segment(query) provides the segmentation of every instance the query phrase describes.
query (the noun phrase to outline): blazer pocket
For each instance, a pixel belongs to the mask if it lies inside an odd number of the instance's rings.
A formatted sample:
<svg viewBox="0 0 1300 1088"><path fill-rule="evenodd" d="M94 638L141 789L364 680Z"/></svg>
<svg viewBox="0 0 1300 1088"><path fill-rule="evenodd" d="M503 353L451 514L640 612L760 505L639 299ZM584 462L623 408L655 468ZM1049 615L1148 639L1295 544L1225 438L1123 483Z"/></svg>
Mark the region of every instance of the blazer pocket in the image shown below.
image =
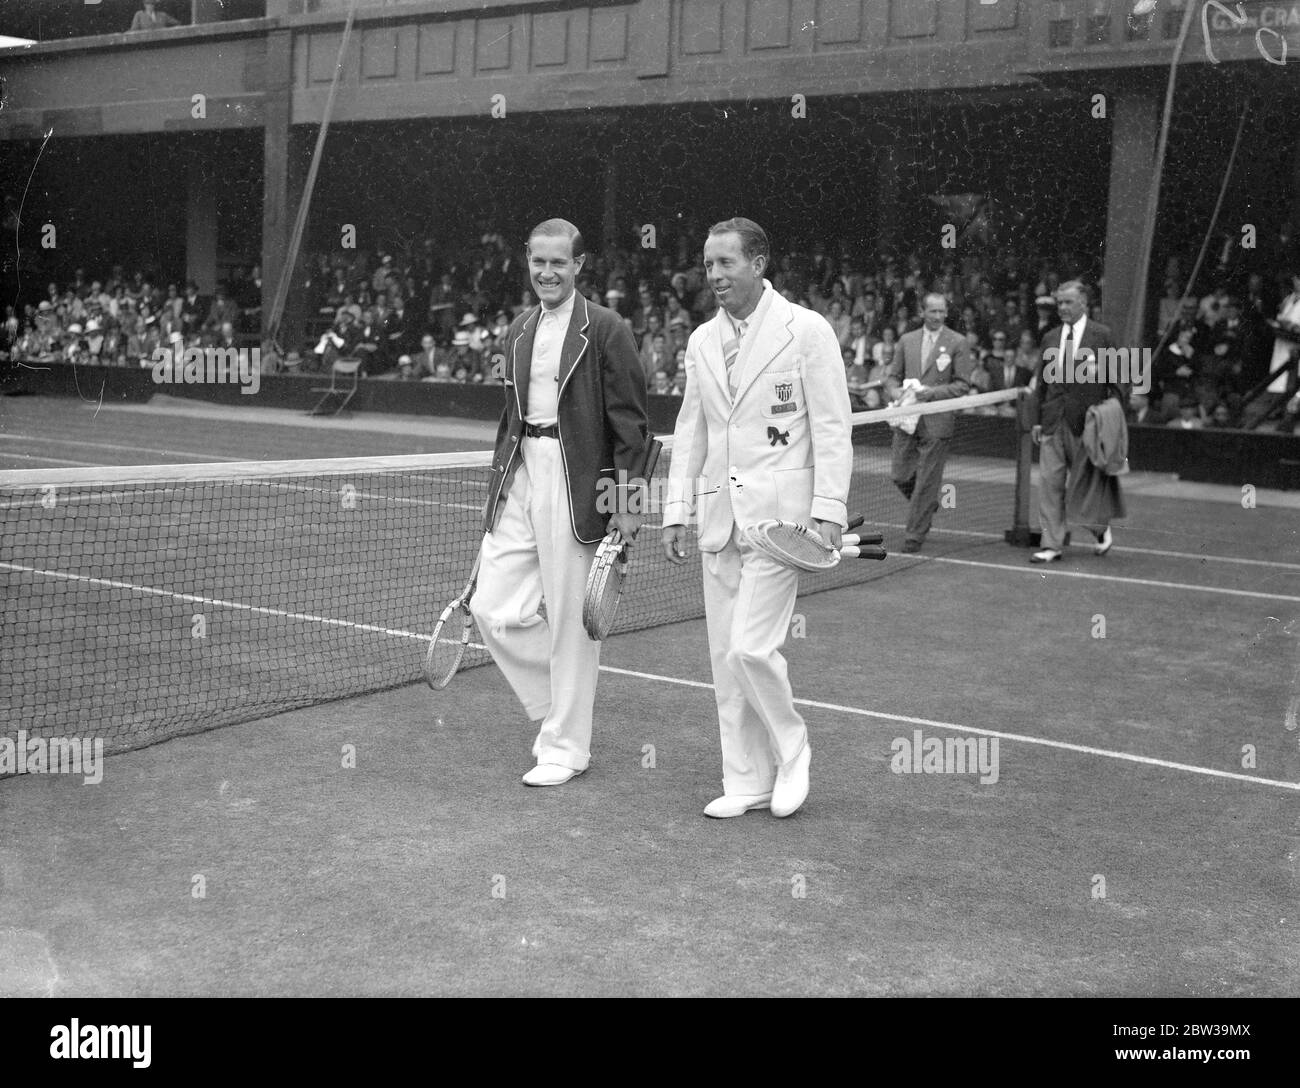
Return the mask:
<svg viewBox="0 0 1300 1088"><path fill-rule="evenodd" d="M797 368L779 371L764 371L754 384L754 391L761 399L761 408L764 418L777 422L799 418L806 414L807 409L801 373Z"/></svg>
<svg viewBox="0 0 1300 1088"><path fill-rule="evenodd" d="M777 516L783 520L792 521L803 521L810 516L813 494L814 469L810 466L795 468L774 470L770 473L776 497Z"/></svg>

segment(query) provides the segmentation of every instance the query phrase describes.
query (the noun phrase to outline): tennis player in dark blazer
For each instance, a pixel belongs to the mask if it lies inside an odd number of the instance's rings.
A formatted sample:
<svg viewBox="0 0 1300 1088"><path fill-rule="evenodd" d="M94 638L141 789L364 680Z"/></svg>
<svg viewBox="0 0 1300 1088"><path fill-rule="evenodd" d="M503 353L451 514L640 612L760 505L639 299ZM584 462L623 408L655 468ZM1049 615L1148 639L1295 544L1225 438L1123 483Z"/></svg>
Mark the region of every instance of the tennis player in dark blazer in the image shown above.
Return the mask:
<svg viewBox="0 0 1300 1088"><path fill-rule="evenodd" d="M619 315L583 297L574 287L585 256L581 233L566 220L552 219L535 226L526 247L530 277L540 303L516 317L506 334L505 406L498 430L485 516L480 572L471 607L482 639L531 718L541 724L532 750L538 764L522 778L527 786L559 785L587 769L601 643L590 640L581 621L585 583L599 542L612 527L631 540L643 520L634 504L609 502L609 495L624 495L644 459L648 437L646 383L632 334Z"/></svg>
<svg viewBox="0 0 1300 1088"><path fill-rule="evenodd" d="M1061 284L1055 292L1060 323L1043 335L1034 397L1029 398L1033 439L1040 447L1039 509L1043 549L1031 556L1031 564L1060 561L1070 518L1091 530L1096 538L1095 555L1105 555L1114 543L1109 521L1126 516L1119 479L1093 466L1083 446L1082 437L1088 409L1113 396L1126 403L1125 388L1100 380L1095 352L1115 345L1109 328L1087 317L1089 298L1086 286L1077 280Z"/></svg>
<svg viewBox="0 0 1300 1088"><path fill-rule="evenodd" d="M930 293L923 298L923 326L902 335L885 378L885 388L890 402L898 401L905 379L917 379L923 387L915 395L919 403L965 396L970 390L970 378L975 365L964 337L945 325L948 302L942 294ZM914 434L896 427L892 438L892 479L910 504L903 547L903 552L919 552L928 533L936 510L950 440L954 432L954 418L949 412L919 417Z"/></svg>

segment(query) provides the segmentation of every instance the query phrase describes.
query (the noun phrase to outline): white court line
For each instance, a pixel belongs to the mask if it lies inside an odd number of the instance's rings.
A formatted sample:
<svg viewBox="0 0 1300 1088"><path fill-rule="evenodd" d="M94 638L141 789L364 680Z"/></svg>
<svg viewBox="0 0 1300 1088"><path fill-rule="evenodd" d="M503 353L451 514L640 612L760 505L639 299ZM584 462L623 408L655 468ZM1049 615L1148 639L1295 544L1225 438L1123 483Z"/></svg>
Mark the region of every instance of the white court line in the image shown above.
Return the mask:
<svg viewBox="0 0 1300 1088"><path fill-rule="evenodd" d="M1067 577L1161 588L1167 588L1276 601L1300 603L1300 596L1293 596L1174 582L1053 569L1045 569L1046 565L1032 565L1016 566L937 556L912 555L908 557L928 562L943 563L1039 575L1043 577Z"/></svg>
<svg viewBox="0 0 1300 1088"><path fill-rule="evenodd" d="M72 466L84 466L84 460L79 460L45 457L38 456L25 453L19 454L10 454L6 453L6 456L21 457L24 463L32 461L37 461ZM20 467L17 471L21 471Z"/></svg>
<svg viewBox="0 0 1300 1088"><path fill-rule="evenodd" d="M795 698L794 702L798 705L856 716L875 718L897 723L948 730L1112 759L1213 777L1300 791L1300 783L1265 778L1090 746L910 716L893 714L838 704ZM674 685L713 690L713 685L703 682L601 665L601 671Z"/></svg>
<svg viewBox="0 0 1300 1088"><path fill-rule="evenodd" d="M1259 560L1208 553L1193 553L1115 545L1111 552L1135 555L1150 555L1199 561L1207 561L1288 570L1300 573L1300 563ZM937 534L976 537L996 541L1004 540L1004 533L934 527L931 534ZM869 523L872 528L883 528L906 529L905 524L873 521ZM1072 544L1071 547L1090 552L1092 546L1085 544ZM1149 530L1133 529L1135 533ZM918 556L923 559L935 557Z"/></svg>
<svg viewBox="0 0 1300 1088"><path fill-rule="evenodd" d="M45 570L8 562L0 561L0 569L29 573L66 581L74 581L120 589L146 595L169 597L178 600L291 619L297 619L417 640L431 641L431 636L408 631L271 608L250 605L245 603L176 592L119 581L69 573Z"/></svg>
<svg viewBox="0 0 1300 1088"><path fill-rule="evenodd" d="M228 456L192 451L163 449L140 446L131 446L71 439L9 434L0 434L0 440L37 442L47 444L65 445L137 453L147 453L210 458L215 461L227 461L232 459Z"/></svg>
<svg viewBox="0 0 1300 1088"><path fill-rule="evenodd" d="M902 723L947 729L1035 745L1204 775L1300 791L1300 784L1246 775L1076 744L919 718L797 698L793 702L803 706ZM283 618L303 620L430 643L433 635L277 609L147 587L119 581L46 570L0 561L0 568L62 579L106 586L134 592ZM713 684L602 665L599 670L608 673L712 691ZM486 649L482 644L470 643L473 649Z"/></svg>

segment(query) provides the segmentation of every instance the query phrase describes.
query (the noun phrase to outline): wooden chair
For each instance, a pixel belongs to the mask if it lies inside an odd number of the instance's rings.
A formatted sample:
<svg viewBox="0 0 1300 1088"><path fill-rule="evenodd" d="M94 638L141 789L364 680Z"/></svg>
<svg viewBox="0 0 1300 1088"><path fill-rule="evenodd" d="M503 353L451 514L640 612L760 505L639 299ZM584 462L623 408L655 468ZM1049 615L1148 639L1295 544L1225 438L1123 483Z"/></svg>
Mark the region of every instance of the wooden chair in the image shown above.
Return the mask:
<svg viewBox="0 0 1300 1088"><path fill-rule="evenodd" d="M362 360L354 358L337 358L331 368L331 381L329 387L314 387L311 391L324 394L309 414L336 416L345 409L357 391Z"/></svg>

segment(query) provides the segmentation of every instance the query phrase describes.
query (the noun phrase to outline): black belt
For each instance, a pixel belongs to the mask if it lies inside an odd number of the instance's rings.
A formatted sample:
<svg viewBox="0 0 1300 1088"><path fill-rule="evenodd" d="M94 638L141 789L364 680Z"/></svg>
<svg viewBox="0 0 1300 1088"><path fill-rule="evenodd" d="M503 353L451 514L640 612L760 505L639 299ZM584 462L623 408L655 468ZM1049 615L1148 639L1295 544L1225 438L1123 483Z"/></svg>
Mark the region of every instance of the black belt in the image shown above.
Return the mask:
<svg viewBox="0 0 1300 1088"><path fill-rule="evenodd" d="M544 427L539 426L529 423L525 423L525 433L527 437L559 439L559 431L558 424Z"/></svg>

